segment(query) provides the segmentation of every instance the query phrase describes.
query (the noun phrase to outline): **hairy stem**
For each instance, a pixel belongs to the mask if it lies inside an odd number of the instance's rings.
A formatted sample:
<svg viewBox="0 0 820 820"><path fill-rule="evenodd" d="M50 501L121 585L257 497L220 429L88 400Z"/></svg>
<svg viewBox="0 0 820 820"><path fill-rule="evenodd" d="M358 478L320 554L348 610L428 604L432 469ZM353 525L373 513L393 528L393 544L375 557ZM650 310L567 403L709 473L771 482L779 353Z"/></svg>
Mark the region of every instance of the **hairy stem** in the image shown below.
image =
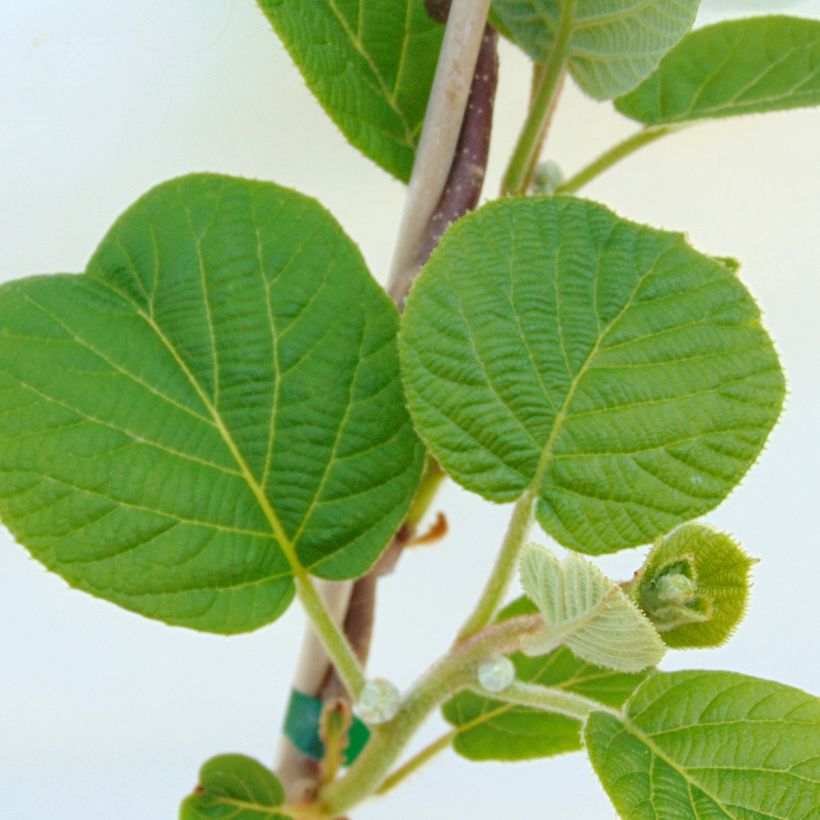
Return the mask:
<svg viewBox="0 0 820 820"><path fill-rule="evenodd" d="M365 683L364 674L360 663L348 641L339 629L338 624L328 610L316 588L310 581L309 577L296 577L296 583L300 598L314 629L318 635L328 655L332 660L348 690L355 700Z"/></svg>
<svg viewBox="0 0 820 820"><path fill-rule="evenodd" d="M620 713L595 700L555 687L548 687L516 681L501 692L490 695L479 686L472 685L467 688L482 697L506 703L524 706L562 715L583 721L592 711L604 711L614 714ZM460 732L468 727L462 726L445 733L419 751L385 778L376 793L380 795L385 794L405 780L438 754L449 747Z"/></svg>
<svg viewBox="0 0 820 820"><path fill-rule="evenodd" d="M556 189L556 193L574 193L617 163L641 148L680 128L671 126L646 127L611 148Z"/></svg>
<svg viewBox="0 0 820 820"><path fill-rule="evenodd" d="M384 795L424 765L442 751L449 747L459 732L454 728L426 746L386 777L377 791L377 795Z"/></svg>
<svg viewBox="0 0 820 820"><path fill-rule="evenodd" d="M563 4L558 32L548 59L538 80L539 85L506 171L502 182L501 195L522 195L528 190L532 174L552 116L568 58L568 42L571 31L575 0L568 0Z"/></svg>
<svg viewBox="0 0 820 820"><path fill-rule="evenodd" d="M531 161L526 170L526 184L525 191L529 189L532 183L545 140L566 79L566 70L562 70L549 108L543 122L537 145L532 153ZM543 71L541 74L533 71L533 104L536 99L544 79Z"/></svg>
<svg viewBox="0 0 820 820"><path fill-rule="evenodd" d="M519 554L529 536L534 520L535 497L530 489L516 502L501 548L490 576L481 595L472 613L461 629L458 640L463 640L491 623L503 600L515 573Z"/></svg>
<svg viewBox="0 0 820 820"><path fill-rule="evenodd" d="M516 681L502 691L491 695L494 700L537 709L566 716L578 720L584 720L592 711L605 711L616 715L621 713L595 700L558 688ZM476 686L470 686L471 690L484 697L488 696L487 692Z"/></svg>
<svg viewBox="0 0 820 820"><path fill-rule="evenodd" d="M538 615L517 618L493 625L457 644L425 674L406 696L398 713L391 721L374 727L365 749L344 777L326 787L320 794L319 805L330 817L343 812L378 790L396 760L410 738L433 709L446 698L471 685L476 677L478 667L483 660L498 654L505 654L518 650L522 640L543 628L543 619Z"/></svg>

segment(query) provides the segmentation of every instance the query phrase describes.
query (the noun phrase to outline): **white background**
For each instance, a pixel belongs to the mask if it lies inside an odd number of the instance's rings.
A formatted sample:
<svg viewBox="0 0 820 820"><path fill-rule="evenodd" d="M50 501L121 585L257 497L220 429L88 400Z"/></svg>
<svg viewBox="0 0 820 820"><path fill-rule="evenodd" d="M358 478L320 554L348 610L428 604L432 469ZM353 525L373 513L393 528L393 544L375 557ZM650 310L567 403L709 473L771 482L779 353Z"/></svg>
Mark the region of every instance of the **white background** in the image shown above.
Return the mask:
<svg viewBox="0 0 820 820"><path fill-rule="evenodd" d="M109 224L138 195L165 178L192 171L218 171L277 181L320 198L358 241L377 278L386 272L404 188L348 146L315 103L252 0L0 0L0 278L7 280L39 272L80 271ZM67 588L3 535L0 539L0 817L12 820L162 820L175 817L179 799L193 786L199 764L214 753L237 750L271 762L303 622L297 605L277 623L254 634L226 639L163 626ZM599 179L584 192L636 220L689 232L695 248L743 260L742 276L760 302L790 378L786 411L763 456L737 491L707 520L736 534L751 554L760 557L748 619L736 637L720 651L670 653L663 668L724 668L769 677L815 691L819 688L817 636L818 458L820 247L820 111L800 111L700 126L655 144ZM508 512L449 486L439 501L451 520L451 534L440 546L404 556L399 573L384 583L371 669L404 686L446 646L488 570ZM355 811L358 818L611 818L614 814L582 754L517 765L470 764L448 753L388 798ZM634 127L605 105L594 104L570 87L562 102L546 152L572 172ZM505 46L488 193L493 195L527 101L528 71L521 56ZM819 2L714 2L705 5L703 21L744 11L780 9L820 17ZM607 571L626 578L640 562L642 551L632 550L600 561ZM433 721L423 734L430 739L442 728Z"/></svg>

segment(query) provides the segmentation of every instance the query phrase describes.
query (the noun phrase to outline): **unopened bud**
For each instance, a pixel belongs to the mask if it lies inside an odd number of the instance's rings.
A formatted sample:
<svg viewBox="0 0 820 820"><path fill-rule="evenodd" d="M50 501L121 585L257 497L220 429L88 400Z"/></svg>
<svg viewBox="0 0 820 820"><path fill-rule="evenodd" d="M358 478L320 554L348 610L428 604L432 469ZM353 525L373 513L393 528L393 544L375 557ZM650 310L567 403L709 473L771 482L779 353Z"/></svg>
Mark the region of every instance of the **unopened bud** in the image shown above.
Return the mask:
<svg viewBox="0 0 820 820"><path fill-rule="evenodd" d="M672 572L661 576L656 582L656 594L659 601L663 603L676 604L683 604L688 602L692 597L696 590L696 586L692 579L681 573Z"/></svg>
<svg viewBox="0 0 820 820"><path fill-rule="evenodd" d="M357 706L358 715L368 724L380 724L390 721L398 712L401 700L400 692L395 685L384 679L378 678L367 681L360 694Z"/></svg>
<svg viewBox="0 0 820 820"><path fill-rule="evenodd" d="M564 176L562 170L554 161L548 160L538 164L533 175L533 189L536 194L552 194L564 183Z"/></svg>
<svg viewBox="0 0 820 820"><path fill-rule="evenodd" d="M499 657L491 660L486 661L479 666L478 673L478 679L483 689L492 693L498 693L509 687L515 678L516 671L512 661L505 657Z"/></svg>

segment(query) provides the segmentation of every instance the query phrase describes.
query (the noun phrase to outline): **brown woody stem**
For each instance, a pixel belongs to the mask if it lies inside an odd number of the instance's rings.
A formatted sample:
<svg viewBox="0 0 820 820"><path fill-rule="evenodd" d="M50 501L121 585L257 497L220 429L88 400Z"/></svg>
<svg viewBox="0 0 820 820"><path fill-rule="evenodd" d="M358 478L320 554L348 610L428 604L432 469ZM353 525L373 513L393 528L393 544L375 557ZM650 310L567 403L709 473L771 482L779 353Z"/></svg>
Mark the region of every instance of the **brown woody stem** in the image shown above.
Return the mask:
<svg viewBox="0 0 820 820"><path fill-rule="evenodd" d="M461 73L466 62L473 66L465 79L469 84L455 144L445 168L446 176L437 184L433 175L420 168L418 175L425 182L409 192L402 226L419 222L419 213L426 214L414 241L408 243L406 230L400 234L389 292L400 308L415 277L448 226L478 203L486 169L498 72L496 31L484 24L489 0L456 0L460 16L452 21L461 29L467 16L483 27L476 56L469 55L470 38L450 36L450 54L444 54L449 45L446 36L439 63L457 64ZM444 475L436 463L430 459L407 520L372 571L354 583L332 591L337 598L346 599L342 608L344 633L362 664L366 662L372 636L378 578L392 571L406 544L413 539L419 522L427 510ZM319 762L298 752L286 737L283 742L278 769L291 800L301 802L312 801L319 781ZM345 689L336 671L309 633L306 637L308 674L310 694L323 700L346 695ZM441 133L442 125L429 119L438 112L445 112L449 120L454 116L453 105L436 104L435 95L452 95L452 77L436 78L416 164L441 164L441 145L428 135L424 154L425 132ZM428 193L437 186L438 194L432 208L419 198L419 189ZM449 4L439 3L438 13L449 11ZM465 53L452 54L454 46ZM413 214L413 198L418 203Z"/></svg>

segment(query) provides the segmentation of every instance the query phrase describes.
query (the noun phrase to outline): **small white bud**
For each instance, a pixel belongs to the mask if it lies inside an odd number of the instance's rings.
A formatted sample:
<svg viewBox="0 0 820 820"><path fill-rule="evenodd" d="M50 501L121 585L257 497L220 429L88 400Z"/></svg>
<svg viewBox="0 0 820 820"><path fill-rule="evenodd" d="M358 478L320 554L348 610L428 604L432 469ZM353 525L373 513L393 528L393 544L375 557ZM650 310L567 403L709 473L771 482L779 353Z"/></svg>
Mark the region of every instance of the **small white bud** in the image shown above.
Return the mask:
<svg viewBox="0 0 820 820"><path fill-rule="evenodd" d="M534 173L533 184L533 189L535 193L542 194L552 194L564 181L563 171L554 161L548 160L537 165Z"/></svg>
<svg viewBox="0 0 820 820"><path fill-rule="evenodd" d="M657 579L656 584L657 595L659 600L664 603L675 604L684 604L690 600L695 592L695 585L692 580L682 573L668 573Z"/></svg>
<svg viewBox="0 0 820 820"><path fill-rule="evenodd" d="M516 675L514 664L507 657L499 657L492 660L486 661L479 666L478 673L478 679L483 689L492 693L497 693L502 691L508 687L513 681Z"/></svg>
<svg viewBox="0 0 820 820"><path fill-rule="evenodd" d="M360 694L356 708L359 715L366 724L380 724L390 721L399 711L401 700L400 692L394 684L382 678L377 678L366 682Z"/></svg>

